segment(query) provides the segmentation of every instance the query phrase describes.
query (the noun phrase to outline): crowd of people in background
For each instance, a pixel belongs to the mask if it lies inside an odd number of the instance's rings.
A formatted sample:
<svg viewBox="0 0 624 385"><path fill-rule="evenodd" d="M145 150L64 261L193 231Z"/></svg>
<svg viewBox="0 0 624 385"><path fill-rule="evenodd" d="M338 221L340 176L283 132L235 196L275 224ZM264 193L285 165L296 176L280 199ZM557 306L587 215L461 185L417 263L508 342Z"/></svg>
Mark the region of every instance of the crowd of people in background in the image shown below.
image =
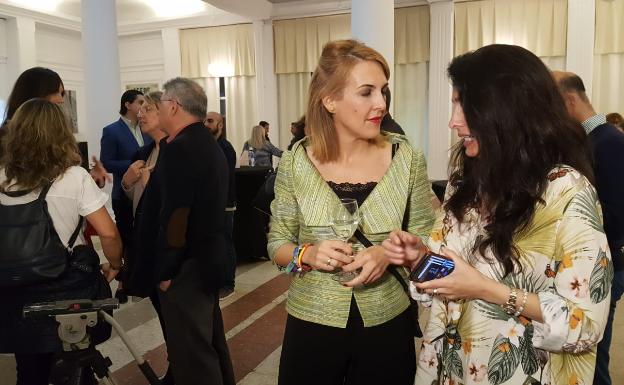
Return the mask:
<svg viewBox="0 0 624 385"><path fill-rule="evenodd" d="M78 298L96 299L110 280L119 279L118 298L149 297L158 315L166 343L169 366L162 384L235 384L219 303L234 293L237 258L233 234L236 203L236 165L274 168L274 157L281 158L277 166L267 249L273 264L292 277L286 308L288 313L280 361L278 384L444 384L448 383L537 384L611 384L608 368L615 309L624 289L624 120L619 113L599 114L592 107L580 76L565 72L551 72L534 53L513 45L491 45L454 58L447 71L453 89L450 127L460 139L452 149L448 183L441 209L432 192L423 151L412 147L402 127L390 116L389 64L377 51L355 40L339 40L326 44L311 79L306 114L290 125L292 140L285 152L271 142L266 120L253 127L242 149L244 164L227 138L226 119L221 113L207 110L207 95L198 84L187 78L172 78L157 92L125 91L120 100L119 118L102 129L101 151L89 171L79 167L82 158L65 115L58 105L63 102L64 84L56 72L39 66L23 72L14 84L0 131L0 209L45 201L52 242L64 249L89 248L89 238L82 233L83 218L100 239L106 263L88 260L89 273L75 268L78 252L67 252L67 269L34 281L0 280L0 353L15 354L18 385L47 385L55 356L61 348L53 318L25 321L21 310L29 303ZM408 275L433 252L453 262L451 274L424 282L409 282ZM414 314L418 304L430 309L417 358L414 338L421 332ZM336 213L351 206L348 236L338 237ZM6 263L10 246L0 244L0 275L8 278ZM108 197L100 188L112 181L112 219L105 207ZM0 218L2 225L10 229L12 218ZM95 384L92 374L81 385Z"/></svg>

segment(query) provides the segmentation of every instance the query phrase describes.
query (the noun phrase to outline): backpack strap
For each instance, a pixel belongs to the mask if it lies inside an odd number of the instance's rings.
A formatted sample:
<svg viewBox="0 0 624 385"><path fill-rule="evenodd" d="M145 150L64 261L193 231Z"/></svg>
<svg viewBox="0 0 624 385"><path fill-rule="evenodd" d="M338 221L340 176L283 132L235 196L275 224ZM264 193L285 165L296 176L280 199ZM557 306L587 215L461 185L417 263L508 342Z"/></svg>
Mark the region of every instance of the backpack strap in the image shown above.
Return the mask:
<svg viewBox="0 0 624 385"><path fill-rule="evenodd" d="M78 222L77 226L69 239L67 248L71 250L83 226L84 221L84 217L80 216L79 222Z"/></svg>
<svg viewBox="0 0 624 385"><path fill-rule="evenodd" d="M51 187L52 183L51 182L47 182L42 188L37 199L38 201L42 201L45 200L46 197L48 192Z"/></svg>

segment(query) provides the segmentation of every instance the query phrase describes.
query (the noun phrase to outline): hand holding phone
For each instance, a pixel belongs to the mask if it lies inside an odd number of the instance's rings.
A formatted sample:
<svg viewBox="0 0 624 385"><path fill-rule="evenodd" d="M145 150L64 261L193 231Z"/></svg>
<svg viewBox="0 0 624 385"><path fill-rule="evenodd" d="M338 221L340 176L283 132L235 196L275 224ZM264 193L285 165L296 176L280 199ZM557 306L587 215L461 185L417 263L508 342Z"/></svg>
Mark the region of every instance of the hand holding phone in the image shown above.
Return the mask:
<svg viewBox="0 0 624 385"><path fill-rule="evenodd" d="M416 282L423 282L444 277L448 275L453 271L455 266L453 261L445 256L428 251L423 257L418 265L414 268L410 274L409 279Z"/></svg>

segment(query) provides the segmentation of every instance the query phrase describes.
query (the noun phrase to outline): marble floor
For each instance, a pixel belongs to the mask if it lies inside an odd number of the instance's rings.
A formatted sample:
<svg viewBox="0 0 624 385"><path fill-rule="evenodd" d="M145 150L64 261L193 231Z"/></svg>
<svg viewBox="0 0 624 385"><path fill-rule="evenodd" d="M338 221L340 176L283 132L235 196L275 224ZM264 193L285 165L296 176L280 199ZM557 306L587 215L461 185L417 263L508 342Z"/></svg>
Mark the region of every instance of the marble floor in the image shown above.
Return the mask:
<svg viewBox="0 0 624 385"><path fill-rule="evenodd" d="M269 261L241 263L237 269L236 290L234 295L221 302L226 335L232 358L237 383L243 385L272 385L277 383L277 374L281 345L281 340L286 318L285 302L289 280L287 276L280 274ZM163 374L166 367L166 356L159 324L149 299L137 299L131 301L115 313L115 317L128 333L131 339L148 360L158 375ZM99 347L105 356L111 357L113 376L119 385L147 385L148 383L132 360L131 356L118 336L113 335L111 339ZM612 348L611 372L614 385L624 385L624 370L619 364L624 361L624 307L620 305L614 326L614 337ZM0 385L15 385L15 365L11 355L0 355Z"/></svg>

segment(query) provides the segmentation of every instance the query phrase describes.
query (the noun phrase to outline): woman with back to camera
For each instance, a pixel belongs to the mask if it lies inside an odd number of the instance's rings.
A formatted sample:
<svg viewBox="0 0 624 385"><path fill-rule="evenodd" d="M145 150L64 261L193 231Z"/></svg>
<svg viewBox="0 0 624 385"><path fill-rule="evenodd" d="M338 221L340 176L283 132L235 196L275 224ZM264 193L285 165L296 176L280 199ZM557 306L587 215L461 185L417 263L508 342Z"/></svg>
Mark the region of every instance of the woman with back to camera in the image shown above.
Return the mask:
<svg viewBox="0 0 624 385"><path fill-rule="evenodd" d="M266 131L264 127L259 125L253 127L251 137L245 143L242 150L244 152L249 150L253 150L255 162L255 166L272 167L272 156L282 157L283 151L276 147L269 141L265 138Z"/></svg>
<svg viewBox="0 0 624 385"><path fill-rule="evenodd" d="M22 104L15 112L6 128L2 144L4 152L0 160L0 204L5 205L15 205L34 201L46 186L50 186L45 199L54 228L64 246L68 245L70 237L77 227L82 215L99 233L103 251L109 263L102 265L102 270L108 281L114 278L121 265L121 241L117 230L104 205L108 198L96 185L86 170L80 167L81 157L65 116L60 107L44 99L32 99ZM22 309L25 304L70 299L91 298L94 282L98 280L97 275L90 275L77 286L75 280L70 287L65 273L55 279L28 286L16 287L4 287L0 292L0 305L3 310L0 316L0 353L14 353L17 366L17 385L47 385L54 354L62 350L57 331L57 323L50 317L35 321L22 319ZM74 245L86 244L84 238L79 235Z"/></svg>
<svg viewBox="0 0 624 385"><path fill-rule="evenodd" d="M429 239L429 247L453 260L456 269L446 277L416 284L412 293L418 298L432 304L418 363L417 385L450 383L473 384L592 384L597 345L602 337L607 315L613 270L596 192L592 184L593 176L586 136L579 124L570 119L558 89L549 71L537 56L519 46L491 45L453 59L448 69L453 88L452 113L449 127L457 131L461 141L454 150L453 167L447 189L443 212L438 219ZM422 248L411 245L417 237L396 231L384 244L387 255L393 262L418 261L422 255Z"/></svg>
<svg viewBox="0 0 624 385"><path fill-rule="evenodd" d="M292 277L287 304L288 315L281 354L279 385L333 384L378 384L413 385L415 371L414 324L407 296L398 280L386 270L389 264L379 244L392 230L403 226L422 236L428 234L434 219L424 157L421 151L413 149L405 137L380 131L380 123L386 111L383 91L388 85L389 69L386 61L378 52L354 40L329 42L325 47L311 81L306 118L306 137L283 155L277 174L268 246L269 255L280 268L303 272ZM328 233L340 198L356 199L360 207L359 230L375 245L368 248L359 243L353 246ZM342 284L333 279L336 268L346 272L361 271L357 277Z"/></svg>
<svg viewBox="0 0 624 385"><path fill-rule="evenodd" d="M5 116L2 125L0 125L0 143L4 134L4 129L13 116L17 109L25 102L34 98L43 98L55 104L60 105L64 103L65 90L64 85L59 75L54 71L50 69L42 67L33 67L23 72L17 79L9 97L7 103ZM91 175L98 185L98 186L103 187L106 181L111 181L110 177L100 161L96 157L92 157L93 167L90 172ZM2 154L2 146L0 145L0 157Z"/></svg>

